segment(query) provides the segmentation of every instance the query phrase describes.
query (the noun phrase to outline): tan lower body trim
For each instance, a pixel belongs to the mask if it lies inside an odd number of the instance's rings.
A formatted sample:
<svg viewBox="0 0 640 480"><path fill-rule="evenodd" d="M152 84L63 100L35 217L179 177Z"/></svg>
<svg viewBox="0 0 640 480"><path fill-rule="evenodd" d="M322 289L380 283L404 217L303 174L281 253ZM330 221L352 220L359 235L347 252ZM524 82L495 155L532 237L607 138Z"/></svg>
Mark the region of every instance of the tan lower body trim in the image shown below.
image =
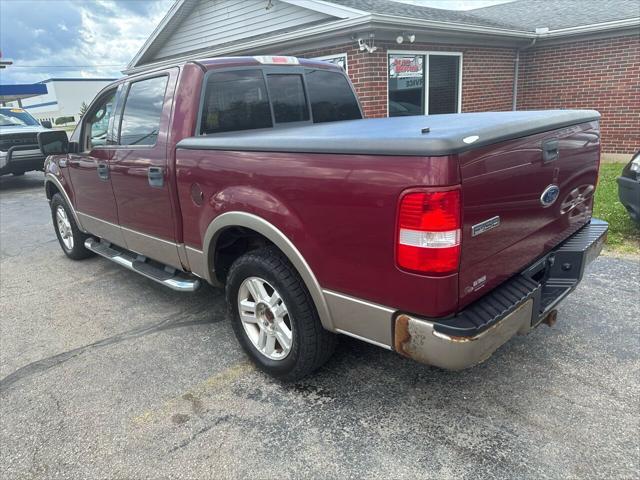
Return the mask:
<svg viewBox="0 0 640 480"><path fill-rule="evenodd" d="M179 245L175 243L149 235L124 227L112 223L81 212L76 212L85 230L89 233L135 253L139 254L164 264L184 271L190 265L184 265L179 254Z"/></svg>
<svg viewBox="0 0 640 480"><path fill-rule="evenodd" d="M392 317L396 310L325 289L323 292L332 317L336 332L348 335L385 348L392 348L393 342L393 330Z"/></svg>
<svg viewBox="0 0 640 480"><path fill-rule="evenodd" d="M208 267L206 264L206 260L203 252L192 247L185 246L185 250L187 259L192 272L199 277L209 281Z"/></svg>
<svg viewBox="0 0 640 480"><path fill-rule="evenodd" d="M126 243L126 248L130 250L167 265L180 269L184 269L178 253L178 244L149 235L129 229L125 227L121 227L122 232Z"/></svg>
<svg viewBox="0 0 640 480"><path fill-rule="evenodd" d="M98 237L125 248L128 248L120 226L78 211L77 215L85 231Z"/></svg>

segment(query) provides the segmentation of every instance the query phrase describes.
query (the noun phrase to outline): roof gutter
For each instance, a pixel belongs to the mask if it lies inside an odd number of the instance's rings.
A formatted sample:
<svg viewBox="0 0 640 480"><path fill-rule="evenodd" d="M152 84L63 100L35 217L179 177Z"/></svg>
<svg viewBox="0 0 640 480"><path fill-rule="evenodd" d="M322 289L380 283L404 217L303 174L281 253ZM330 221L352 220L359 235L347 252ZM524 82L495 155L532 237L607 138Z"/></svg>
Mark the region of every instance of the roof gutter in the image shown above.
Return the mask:
<svg viewBox="0 0 640 480"><path fill-rule="evenodd" d="M640 17L627 19L609 22L566 28L562 29L552 30L546 33L537 35L540 38L553 38L590 33L619 29L636 27L640 26Z"/></svg>
<svg viewBox="0 0 640 480"><path fill-rule="evenodd" d="M425 29L441 30L457 32L472 33L484 35L523 38L536 38L536 33L522 30L486 26L474 25L451 22L447 22L413 18L392 16L380 14L373 14L369 16L371 22L392 25Z"/></svg>

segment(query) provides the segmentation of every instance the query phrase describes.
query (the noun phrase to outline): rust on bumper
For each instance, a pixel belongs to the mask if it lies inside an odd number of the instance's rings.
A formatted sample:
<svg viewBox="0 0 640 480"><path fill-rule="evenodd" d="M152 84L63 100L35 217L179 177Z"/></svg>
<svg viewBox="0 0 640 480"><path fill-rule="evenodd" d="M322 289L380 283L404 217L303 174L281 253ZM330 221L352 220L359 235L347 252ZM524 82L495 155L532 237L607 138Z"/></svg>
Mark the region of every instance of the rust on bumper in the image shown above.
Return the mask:
<svg viewBox="0 0 640 480"><path fill-rule="evenodd" d="M533 309L533 300L529 299L510 314L486 330L473 337L459 337L447 335L434 330L432 322L402 314L397 317L395 321L394 347L397 352L419 362L450 370L460 370L481 363L492 355L494 351L516 334L527 334L531 329L531 324Z"/></svg>

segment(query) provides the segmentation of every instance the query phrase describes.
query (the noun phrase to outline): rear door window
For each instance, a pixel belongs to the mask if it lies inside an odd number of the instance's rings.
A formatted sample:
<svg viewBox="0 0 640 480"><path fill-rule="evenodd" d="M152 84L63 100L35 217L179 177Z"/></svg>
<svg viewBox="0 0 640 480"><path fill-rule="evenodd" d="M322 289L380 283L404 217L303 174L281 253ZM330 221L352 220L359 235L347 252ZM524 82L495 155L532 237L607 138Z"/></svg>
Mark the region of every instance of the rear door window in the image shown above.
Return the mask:
<svg viewBox="0 0 640 480"><path fill-rule="evenodd" d="M161 76L132 83L125 102L120 131L120 145L143 145L150 146L155 145L158 136L168 76Z"/></svg>
<svg viewBox="0 0 640 480"><path fill-rule="evenodd" d="M201 120L201 134L209 134L223 132L256 129L273 127L269 100L263 74L259 69L238 71L218 72L210 74L207 79L204 102Z"/></svg>
<svg viewBox="0 0 640 480"><path fill-rule="evenodd" d="M302 75L290 74L269 74L267 77L270 97L272 102L275 120L276 123L284 123L309 121L309 111L303 83Z"/></svg>
<svg viewBox="0 0 640 480"><path fill-rule="evenodd" d="M314 123L318 123L345 120L361 119L362 117L358 103L350 85L346 78L341 73L322 70L306 70L305 75L311 103Z"/></svg>

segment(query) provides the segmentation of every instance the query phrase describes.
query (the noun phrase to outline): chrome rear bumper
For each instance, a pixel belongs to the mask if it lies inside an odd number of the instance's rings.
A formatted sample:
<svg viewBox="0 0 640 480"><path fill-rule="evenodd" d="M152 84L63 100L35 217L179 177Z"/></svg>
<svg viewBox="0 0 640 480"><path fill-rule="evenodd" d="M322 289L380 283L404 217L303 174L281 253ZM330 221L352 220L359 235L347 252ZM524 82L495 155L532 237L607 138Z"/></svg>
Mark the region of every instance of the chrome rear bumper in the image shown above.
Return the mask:
<svg viewBox="0 0 640 480"><path fill-rule="evenodd" d="M518 307L509 315L488 329L475 336L469 337L460 337L447 335L434 329L434 323L405 315L400 315L396 318L395 329L395 350L401 354L423 363L450 370L459 370L470 367L487 359L502 345L515 335L528 333L531 328L534 300L530 299Z"/></svg>
<svg viewBox="0 0 640 480"><path fill-rule="evenodd" d="M491 292L455 316L448 319L423 319L407 314L396 315L394 325L394 349L399 353L420 362L446 369L459 370L478 364L490 357L492 353L516 334L526 334L546 319L548 323L555 321L555 306L574 289L582 279L585 267L600 254L607 234L608 223L594 220L524 271Z"/></svg>

